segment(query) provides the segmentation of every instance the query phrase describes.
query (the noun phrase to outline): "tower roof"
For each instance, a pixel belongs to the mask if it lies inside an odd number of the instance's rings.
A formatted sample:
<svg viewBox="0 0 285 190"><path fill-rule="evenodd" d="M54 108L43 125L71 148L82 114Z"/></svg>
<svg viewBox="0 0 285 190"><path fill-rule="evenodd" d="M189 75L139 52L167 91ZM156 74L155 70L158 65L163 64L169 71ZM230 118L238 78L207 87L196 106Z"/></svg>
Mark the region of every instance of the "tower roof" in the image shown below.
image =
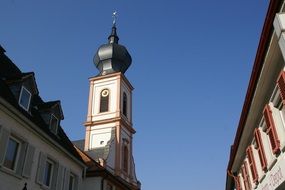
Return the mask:
<svg viewBox="0 0 285 190"><path fill-rule="evenodd" d="M101 45L98 49L94 57L93 61L95 65L100 72L99 76L100 75L105 75L110 73L119 72L125 73L125 72L131 64L132 60L132 59L126 48L118 43L119 39L117 35L117 30L115 21L114 20L110 36L108 38L109 42L106 44Z"/></svg>

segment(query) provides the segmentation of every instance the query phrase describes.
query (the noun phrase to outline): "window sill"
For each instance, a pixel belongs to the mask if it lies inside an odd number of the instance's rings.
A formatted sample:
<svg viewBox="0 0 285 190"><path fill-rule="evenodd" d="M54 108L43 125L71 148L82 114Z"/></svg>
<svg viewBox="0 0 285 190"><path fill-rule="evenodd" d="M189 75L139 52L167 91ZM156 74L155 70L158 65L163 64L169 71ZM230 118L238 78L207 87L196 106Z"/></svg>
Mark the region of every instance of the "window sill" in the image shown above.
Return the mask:
<svg viewBox="0 0 285 190"><path fill-rule="evenodd" d="M46 190L50 190L50 187L48 187L44 185L40 184L42 185L40 185L41 189Z"/></svg>
<svg viewBox="0 0 285 190"><path fill-rule="evenodd" d="M15 177L19 179L23 179L23 177L18 174L15 173L15 171L9 169L4 167L5 166L0 166L0 171L5 173L11 176Z"/></svg>

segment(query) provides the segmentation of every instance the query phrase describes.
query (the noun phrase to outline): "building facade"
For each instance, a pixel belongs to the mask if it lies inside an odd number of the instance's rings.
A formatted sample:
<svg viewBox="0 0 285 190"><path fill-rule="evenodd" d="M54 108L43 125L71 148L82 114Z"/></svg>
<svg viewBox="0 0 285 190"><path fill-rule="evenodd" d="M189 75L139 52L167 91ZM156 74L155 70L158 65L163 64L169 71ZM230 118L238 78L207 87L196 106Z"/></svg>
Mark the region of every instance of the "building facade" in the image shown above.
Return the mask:
<svg viewBox="0 0 285 190"><path fill-rule="evenodd" d="M85 171L86 165L60 126L60 122L63 118L63 113L61 108L60 101L44 102L39 95L34 75L34 73L23 73L17 67L5 54L5 50L0 46L0 190L32 189L35 190L42 189L65 190L77 190L81 184L83 171Z"/></svg>
<svg viewBox="0 0 285 190"><path fill-rule="evenodd" d="M226 190L249 190L253 189L262 190L278 190L285 189L285 96L285 17L285 5L284 0L271 0L269 6L262 32L254 64L246 96L233 145L231 147L230 157L227 169L226 184Z"/></svg>

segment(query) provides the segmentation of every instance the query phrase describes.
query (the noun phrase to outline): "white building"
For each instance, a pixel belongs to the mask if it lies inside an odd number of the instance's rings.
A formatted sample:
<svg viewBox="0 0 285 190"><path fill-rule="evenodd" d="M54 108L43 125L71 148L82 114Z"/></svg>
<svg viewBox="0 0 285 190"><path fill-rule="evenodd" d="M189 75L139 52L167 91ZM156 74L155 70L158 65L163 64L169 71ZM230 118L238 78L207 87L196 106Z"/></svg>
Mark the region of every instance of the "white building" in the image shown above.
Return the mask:
<svg viewBox="0 0 285 190"><path fill-rule="evenodd" d="M131 64L131 57L124 46L119 44L114 23L109 39L109 43L101 46L95 56L94 63L100 72L98 76L90 78L90 91L87 120L85 124L86 130L86 136L83 140L72 143L66 135L60 125L60 121L64 118L61 106L59 101L46 102L41 99L33 73L24 73L5 55L5 51L0 45L0 190L102 190L140 190L140 182L136 179L134 160L132 154L133 145L132 141L135 131L132 125L132 93L133 87L123 74Z"/></svg>
<svg viewBox="0 0 285 190"><path fill-rule="evenodd" d="M285 5L284 0L271 0L269 6L262 32L254 64L246 96L241 115L234 142L232 146L227 171L226 190L249 190L253 189L262 190L278 190L285 189L285 102L285 43Z"/></svg>
<svg viewBox="0 0 285 190"><path fill-rule="evenodd" d="M52 189L57 190L78 189L81 183L83 171L85 171L85 164L60 126L60 121L64 118L59 101L49 102L45 102L40 98L34 76L34 73L22 73L4 53L4 49L0 46L0 190L22 190L27 183L26 188L35 190L40 189Z"/></svg>

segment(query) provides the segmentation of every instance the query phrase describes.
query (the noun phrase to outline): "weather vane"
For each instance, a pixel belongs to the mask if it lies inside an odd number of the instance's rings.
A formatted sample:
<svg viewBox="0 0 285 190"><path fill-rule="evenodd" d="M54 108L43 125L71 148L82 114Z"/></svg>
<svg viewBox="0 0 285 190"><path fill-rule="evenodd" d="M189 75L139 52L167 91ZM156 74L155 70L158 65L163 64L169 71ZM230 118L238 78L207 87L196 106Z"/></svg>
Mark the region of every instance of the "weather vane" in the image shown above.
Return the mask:
<svg viewBox="0 0 285 190"><path fill-rule="evenodd" d="M112 15L113 19L113 26L117 25L116 24L117 15L117 11L114 11Z"/></svg>

